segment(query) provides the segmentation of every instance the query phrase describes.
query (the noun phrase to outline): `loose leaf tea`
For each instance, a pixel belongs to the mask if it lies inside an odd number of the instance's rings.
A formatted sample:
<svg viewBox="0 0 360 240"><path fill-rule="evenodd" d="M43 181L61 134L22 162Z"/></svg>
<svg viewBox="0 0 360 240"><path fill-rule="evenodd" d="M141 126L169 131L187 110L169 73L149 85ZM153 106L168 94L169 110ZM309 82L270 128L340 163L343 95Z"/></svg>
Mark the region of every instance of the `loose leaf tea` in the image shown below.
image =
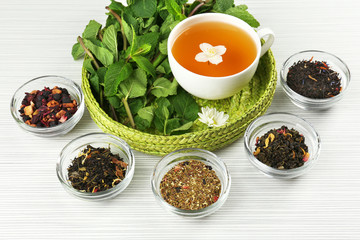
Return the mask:
<svg viewBox="0 0 360 240"><path fill-rule="evenodd" d="M339 94L341 90L341 79L339 78L339 74L331 69L326 62L322 61L314 61L313 62L311 58L309 61L303 60L293 64L289 69L287 76L287 83L290 88L294 91L303 96L315 99L321 99L333 97Z"/></svg>
<svg viewBox="0 0 360 240"><path fill-rule="evenodd" d="M303 166L309 157L308 148L305 143L305 137L294 129L289 129L285 126L280 127L282 128L277 129L273 129L269 131L264 135L256 138L256 148L254 153L253 153L256 158L263 163L271 167L279 169L291 169Z"/></svg>
<svg viewBox="0 0 360 240"><path fill-rule="evenodd" d="M56 86L52 89L45 87L42 91L36 90L26 94L23 100L19 111L24 122L29 125L33 127L50 127L55 126L66 121L74 115L77 110L77 104L76 99L72 100L66 88L61 88Z"/></svg>
<svg viewBox="0 0 360 240"><path fill-rule="evenodd" d="M218 200L221 190L221 183L212 167L206 165L202 162L197 160L188 160L178 164L165 174L160 184L160 188L161 194L165 201L175 207L186 210L198 210L209 206Z"/></svg>
<svg viewBox="0 0 360 240"><path fill-rule="evenodd" d="M110 148L95 148L90 145L88 145L72 162L68 169L68 177L71 183L74 188L83 192L90 192L94 193L97 192L104 191L113 187L121 182L125 177L126 172L128 164L124 162L122 158L117 154L111 153Z"/></svg>
<svg viewBox="0 0 360 240"><path fill-rule="evenodd" d="M92 92L103 110L116 121L138 130L161 135L169 135L182 134L190 131L199 111L199 106L193 97L179 86L170 69L167 53L167 42L170 32L180 21L197 14L208 12L219 12L235 16L245 21L251 26L256 28L260 25L256 20L247 10L245 5L234 6L234 0L213 0L189 2L185 0L164 0L160 1L152 0L137 0L127 1L127 6L113 0L110 5L106 8L109 12L104 26L94 20L90 21L72 49L72 55L75 60L86 55L83 66L86 70ZM247 94L243 94L244 99Z"/></svg>

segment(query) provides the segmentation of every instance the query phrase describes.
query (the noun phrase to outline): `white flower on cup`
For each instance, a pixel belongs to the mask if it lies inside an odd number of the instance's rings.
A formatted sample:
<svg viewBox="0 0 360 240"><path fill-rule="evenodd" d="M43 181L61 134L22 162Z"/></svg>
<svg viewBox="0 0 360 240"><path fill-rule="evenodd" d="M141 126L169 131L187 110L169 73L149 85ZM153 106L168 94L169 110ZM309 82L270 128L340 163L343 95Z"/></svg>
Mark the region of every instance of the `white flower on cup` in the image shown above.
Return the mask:
<svg viewBox="0 0 360 240"><path fill-rule="evenodd" d="M195 56L195 60L199 62L205 62L209 61L211 63L216 65L222 62L223 60L221 55L223 55L226 51L226 50L225 46L220 45L218 46L212 46L211 44L205 43L201 43L199 46L202 51Z"/></svg>
<svg viewBox="0 0 360 240"><path fill-rule="evenodd" d="M214 108L206 107L202 107L201 109L201 113L199 112L198 114L200 118L198 120L206 124L210 127L219 127L227 123L227 121L229 117L229 115L221 111L218 111Z"/></svg>

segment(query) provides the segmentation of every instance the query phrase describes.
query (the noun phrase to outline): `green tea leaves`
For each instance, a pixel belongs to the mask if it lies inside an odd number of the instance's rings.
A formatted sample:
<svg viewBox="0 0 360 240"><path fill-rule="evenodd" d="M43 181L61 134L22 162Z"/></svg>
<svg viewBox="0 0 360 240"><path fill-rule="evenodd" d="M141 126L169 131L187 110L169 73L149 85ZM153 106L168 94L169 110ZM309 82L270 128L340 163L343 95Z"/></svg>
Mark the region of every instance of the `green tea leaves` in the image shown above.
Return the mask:
<svg viewBox="0 0 360 240"><path fill-rule="evenodd" d="M89 24L86 27L82 35L82 36L84 39L88 39L93 40L97 38L98 33L101 28L102 25L94 20L90 20Z"/></svg>
<svg viewBox="0 0 360 240"><path fill-rule="evenodd" d="M138 115L142 118L147 120L150 124L151 123L154 117L154 110L153 106L148 106L150 107L145 107L141 109L138 111Z"/></svg>
<svg viewBox="0 0 360 240"><path fill-rule="evenodd" d="M225 13L236 17L239 18L249 24L251 27L256 28L260 26L260 23L247 11L248 7L245 5L238 5L238 6L230 8L229 9L225 11Z"/></svg>
<svg viewBox="0 0 360 240"><path fill-rule="evenodd" d="M137 63L137 64L140 68L144 70L149 74L154 77L155 77L156 74L155 69L151 62L146 58L141 56L135 56L131 58Z"/></svg>
<svg viewBox="0 0 360 240"><path fill-rule="evenodd" d="M138 55L143 55L147 53L151 50L151 45L147 44L143 44L143 45L139 47L139 48L134 51L136 52L131 53L131 56L134 57Z"/></svg>
<svg viewBox="0 0 360 240"><path fill-rule="evenodd" d="M180 21L181 20L175 20L173 15L169 14L163 23L160 28L161 39L167 39L171 31Z"/></svg>
<svg viewBox="0 0 360 240"><path fill-rule="evenodd" d="M234 4L234 0L216 0L216 1L213 8L215 9L213 10L220 12L224 12L228 9L232 7Z"/></svg>
<svg viewBox="0 0 360 240"><path fill-rule="evenodd" d="M182 10L180 6L179 6L175 0L165 0L165 3L166 7L170 14L172 14L175 18L176 20L180 20L180 21L186 18L186 17L183 13L182 15Z"/></svg>
<svg viewBox="0 0 360 240"><path fill-rule="evenodd" d="M116 61L118 58L118 51L117 34L117 30L116 30L114 25L110 25L105 31L103 35L103 43L111 52L114 56Z"/></svg>
<svg viewBox="0 0 360 240"><path fill-rule="evenodd" d="M75 61L76 60L77 60L83 57L84 55L84 50L81 45L80 43L77 43L73 45L72 50L72 55Z"/></svg>
<svg viewBox="0 0 360 240"><path fill-rule="evenodd" d="M193 121L197 119L199 110L199 106L190 94L181 89L177 94L171 98L171 102L178 116L186 120Z"/></svg>
<svg viewBox="0 0 360 240"><path fill-rule="evenodd" d="M106 96L112 96L116 94L118 89L119 84L126 79L129 78L133 71L133 69L130 63L125 63L125 61L123 60L110 65L105 75L104 86L105 84L104 91Z"/></svg>
<svg viewBox="0 0 360 240"><path fill-rule="evenodd" d="M158 78L153 84L153 89L152 87L151 93L155 96L159 98L160 97L166 97L170 95L175 95L177 91L178 84L176 80L172 80L174 81L172 82L165 78Z"/></svg>
<svg viewBox="0 0 360 240"><path fill-rule="evenodd" d="M153 16L155 14L157 5L157 1L155 0L132 0L130 5L130 7L136 17L145 18L149 18Z"/></svg>
<svg viewBox="0 0 360 240"><path fill-rule="evenodd" d="M85 39L84 38L84 43L85 45L96 57L104 66L108 66L112 64L114 61L114 56L107 48L98 46L93 43L92 41Z"/></svg>
<svg viewBox="0 0 360 240"><path fill-rule="evenodd" d="M169 39L165 39L159 43L159 49L161 53L167 55L167 45L168 41L167 40Z"/></svg>
<svg viewBox="0 0 360 240"><path fill-rule="evenodd" d="M129 77L120 84L120 90L122 94L128 98L134 98L142 96L144 96L146 92L147 88L147 79L145 71L141 69L137 69L132 72L132 73L130 77Z"/></svg>

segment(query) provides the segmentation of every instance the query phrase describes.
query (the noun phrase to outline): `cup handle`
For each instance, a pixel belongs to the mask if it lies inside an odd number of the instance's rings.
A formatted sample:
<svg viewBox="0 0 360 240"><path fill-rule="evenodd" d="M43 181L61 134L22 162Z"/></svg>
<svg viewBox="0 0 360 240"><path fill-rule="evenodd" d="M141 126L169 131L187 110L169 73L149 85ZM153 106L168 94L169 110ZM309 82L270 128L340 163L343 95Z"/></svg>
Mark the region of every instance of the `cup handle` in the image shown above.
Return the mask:
<svg viewBox="0 0 360 240"><path fill-rule="evenodd" d="M259 30L258 29L257 33L260 39L266 37L267 35L267 39L266 39L264 44L262 45L261 50L260 57L262 57L269 49L272 45L274 41L275 36L272 30L268 28L264 28Z"/></svg>

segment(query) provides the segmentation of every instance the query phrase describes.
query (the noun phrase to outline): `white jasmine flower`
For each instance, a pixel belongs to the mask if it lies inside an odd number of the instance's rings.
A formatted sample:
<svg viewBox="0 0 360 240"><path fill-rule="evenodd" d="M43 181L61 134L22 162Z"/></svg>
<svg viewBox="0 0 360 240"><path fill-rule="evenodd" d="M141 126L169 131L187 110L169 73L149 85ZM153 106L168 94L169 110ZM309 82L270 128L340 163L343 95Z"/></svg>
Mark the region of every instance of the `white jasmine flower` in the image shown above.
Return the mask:
<svg viewBox="0 0 360 240"><path fill-rule="evenodd" d="M227 121L229 117L229 115L221 111L220 112L218 111L214 108L206 107L202 107L201 109L201 113L199 112L198 114L200 118L198 120L206 124L210 127L219 127L227 123Z"/></svg>
<svg viewBox="0 0 360 240"><path fill-rule="evenodd" d="M216 65L222 62L223 60L221 55L223 55L226 51L226 50L225 46L220 45L218 46L213 46L207 43L203 43L199 45L202 52L198 53L195 57L195 60L199 62L206 62L208 61L213 64L217 64Z"/></svg>

